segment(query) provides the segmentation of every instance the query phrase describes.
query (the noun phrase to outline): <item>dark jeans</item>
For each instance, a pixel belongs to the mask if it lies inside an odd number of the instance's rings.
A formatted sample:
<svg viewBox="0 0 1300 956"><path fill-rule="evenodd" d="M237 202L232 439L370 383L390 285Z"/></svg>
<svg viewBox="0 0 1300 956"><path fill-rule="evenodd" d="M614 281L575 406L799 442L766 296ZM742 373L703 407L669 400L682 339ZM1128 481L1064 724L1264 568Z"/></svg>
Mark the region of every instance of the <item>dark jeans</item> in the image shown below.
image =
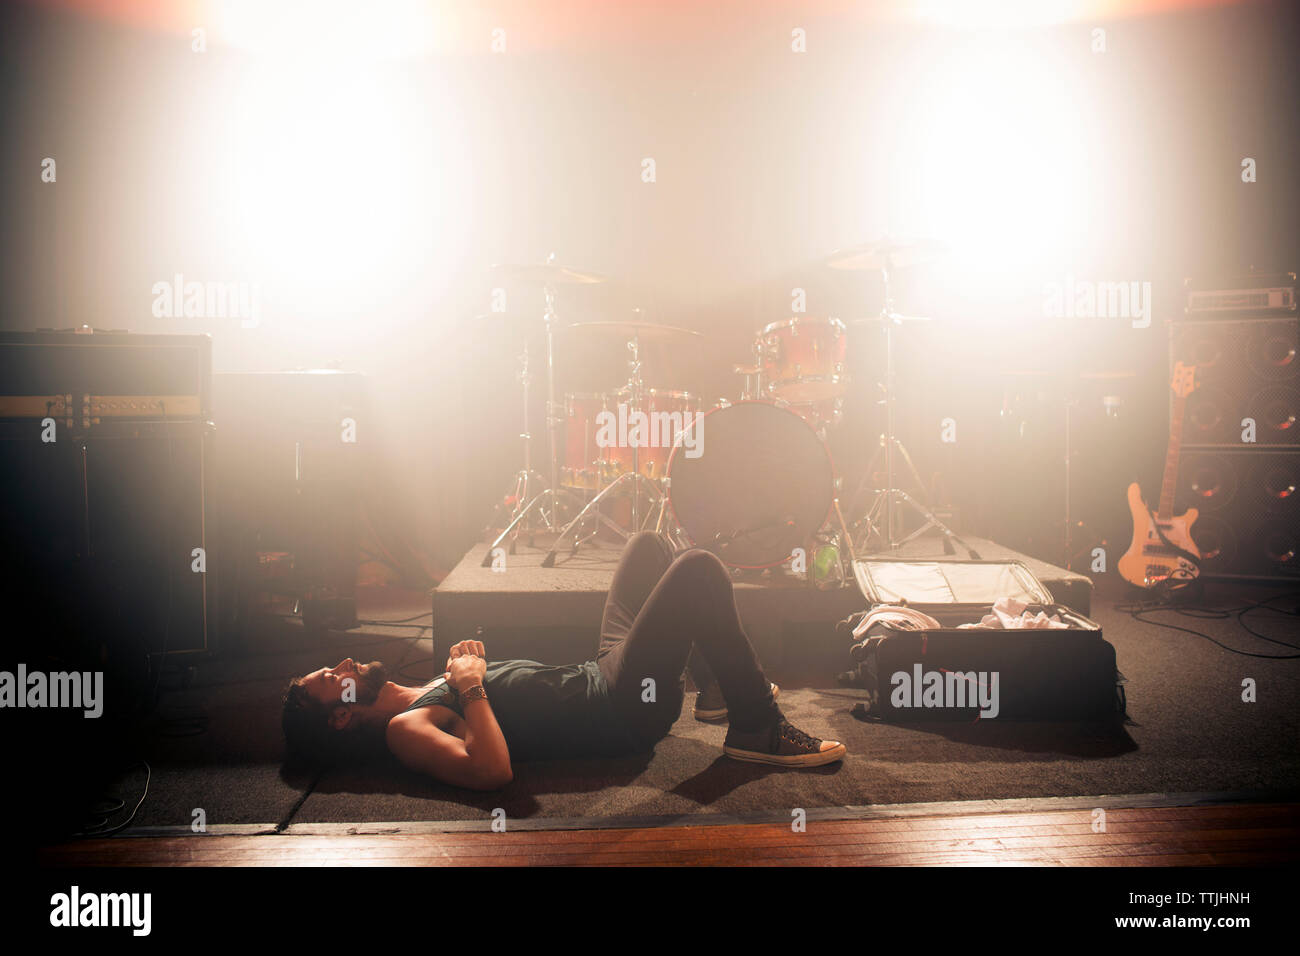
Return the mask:
<svg viewBox="0 0 1300 956"><path fill-rule="evenodd" d="M666 736L680 715L684 697L684 672L693 647L704 657L726 700L731 726L743 732L770 726L781 715L767 681L741 625L727 568L712 554L695 549L675 558L672 545L664 535L644 531L631 537L621 558L604 609L597 662L609 686L612 701L637 743L649 747ZM646 700L646 678L654 680L654 701Z"/></svg>

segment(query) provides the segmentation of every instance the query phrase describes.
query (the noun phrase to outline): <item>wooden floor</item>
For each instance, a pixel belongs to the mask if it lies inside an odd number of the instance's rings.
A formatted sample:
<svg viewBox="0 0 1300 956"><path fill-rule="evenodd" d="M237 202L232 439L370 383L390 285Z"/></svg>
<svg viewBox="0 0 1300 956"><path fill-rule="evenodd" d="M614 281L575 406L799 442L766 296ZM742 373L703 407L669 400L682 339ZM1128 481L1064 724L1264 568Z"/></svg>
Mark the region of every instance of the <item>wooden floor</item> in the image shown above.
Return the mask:
<svg viewBox="0 0 1300 956"><path fill-rule="evenodd" d="M1272 803L1174 807L1115 808L1106 810L1104 832L1094 832L1094 812L1080 809L1016 813L956 813L876 819L809 821L805 833L783 824L680 826L655 828L494 832L349 833L338 827L276 834L119 837L64 844L40 851L40 862L47 866L488 866L817 865L854 866L980 865L1103 866L1234 866L1275 865L1300 861L1300 805Z"/></svg>

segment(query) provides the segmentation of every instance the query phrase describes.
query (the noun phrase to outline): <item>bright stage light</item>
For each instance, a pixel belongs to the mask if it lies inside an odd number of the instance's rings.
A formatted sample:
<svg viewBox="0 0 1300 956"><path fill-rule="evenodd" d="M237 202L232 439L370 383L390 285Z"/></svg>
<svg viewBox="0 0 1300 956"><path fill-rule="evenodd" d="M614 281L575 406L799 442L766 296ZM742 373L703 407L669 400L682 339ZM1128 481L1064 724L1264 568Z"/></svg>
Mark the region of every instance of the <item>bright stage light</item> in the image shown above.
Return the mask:
<svg viewBox="0 0 1300 956"><path fill-rule="evenodd" d="M470 175L456 103L439 85L436 68L404 56L427 47L429 23L412 4L338 4L338 11L307 4L233 4L222 30L251 52L220 128L220 149L226 154L225 181L230 240L252 272L269 284L271 300L318 318L360 316L381 303L391 306L418 277L421 297L436 294L454 272L468 227Z"/></svg>
<svg viewBox="0 0 1300 956"><path fill-rule="evenodd" d="M1062 22L1075 19L1090 13L1096 16L1098 8L1113 7L1113 3L1100 3L1096 0L914 0L909 9L917 18L946 26L992 29Z"/></svg>
<svg viewBox="0 0 1300 956"><path fill-rule="evenodd" d="M976 284L1002 283L1038 266L1053 266L1072 250L1090 242L1097 208L1090 160L1098 148L1087 94L1076 80L1077 72L1060 60L1055 49L1028 34L975 33L952 38L933 58L936 65L913 96L891 153L890 224L896 234L932 236L949 244L953 268Z"/></svg>
<svg viewBox="0 0 1300 956"><path fill-rule="evenodd" d="M272 56L290 65L310 62L394 60L427 52L434 47L442 27L442 4L421 0L223 0L208 7L220 37L226 42L256 54Z"/></svg>

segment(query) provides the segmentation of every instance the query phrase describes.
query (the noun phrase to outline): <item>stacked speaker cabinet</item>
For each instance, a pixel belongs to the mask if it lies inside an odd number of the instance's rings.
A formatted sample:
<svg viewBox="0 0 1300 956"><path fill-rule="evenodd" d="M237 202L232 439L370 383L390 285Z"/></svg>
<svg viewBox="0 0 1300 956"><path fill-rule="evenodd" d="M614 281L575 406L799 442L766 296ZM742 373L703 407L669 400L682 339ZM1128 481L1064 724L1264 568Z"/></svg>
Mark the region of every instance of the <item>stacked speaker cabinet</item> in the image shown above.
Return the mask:
<svg viewBox="0 0 1300 956"><path fill-rule="evenodd" d="M0 526L6 545L0 569L10 611L40 622L41 643L49 650L57 639L79 640L99 654L145 656L213 651L208 611L209 582L207 469L212 426L208 419L211 384L211 339L205 335L144 335L83 329L76 332L0 332L0 492L4 505Z"/></svg>
<svg viewBox="0 0 1300 956"><path fill-rule="evenodd" d="M319 369L262 373L218 373L214 378L214 414L218 423L215 463L224 583L219 603L223 631L252 651L256 638L253 620L271 596L287 597L307 627L354 627L358 553L360 463L366 395L364 375L354 372Z"/></svg>
<svg viewBox="0 0 1300 956"><path fill-rule="evenodd" d="M1294 272L1188 284L1188 307L1180 320L1170 324L1171 361L1196 366L1195 387L1186 404L1176 509L1197 508L1200 514L1191 534L1202 556L1202 576L1300 581L1300 361Z"/></svg>

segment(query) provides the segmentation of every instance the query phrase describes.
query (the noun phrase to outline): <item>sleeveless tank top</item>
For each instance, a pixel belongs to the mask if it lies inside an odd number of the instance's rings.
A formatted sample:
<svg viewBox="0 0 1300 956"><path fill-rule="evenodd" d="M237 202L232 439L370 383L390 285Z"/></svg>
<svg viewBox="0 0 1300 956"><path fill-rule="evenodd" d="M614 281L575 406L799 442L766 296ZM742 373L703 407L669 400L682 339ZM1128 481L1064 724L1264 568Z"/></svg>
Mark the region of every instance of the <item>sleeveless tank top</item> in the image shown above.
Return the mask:
<svg viewBox="0 0 1300 956"><path fill-rule="evenodd" d="M608 686L595 661L571 665L548 665L526 660L507 660L488 663L484 683L490 705L502 731L512 760L555 759L570 757L615 756L636 750L610 700ZM463 718L464 714L457 691L447 682L426 691L407 710L436 705L447 707Z"/></svg>

